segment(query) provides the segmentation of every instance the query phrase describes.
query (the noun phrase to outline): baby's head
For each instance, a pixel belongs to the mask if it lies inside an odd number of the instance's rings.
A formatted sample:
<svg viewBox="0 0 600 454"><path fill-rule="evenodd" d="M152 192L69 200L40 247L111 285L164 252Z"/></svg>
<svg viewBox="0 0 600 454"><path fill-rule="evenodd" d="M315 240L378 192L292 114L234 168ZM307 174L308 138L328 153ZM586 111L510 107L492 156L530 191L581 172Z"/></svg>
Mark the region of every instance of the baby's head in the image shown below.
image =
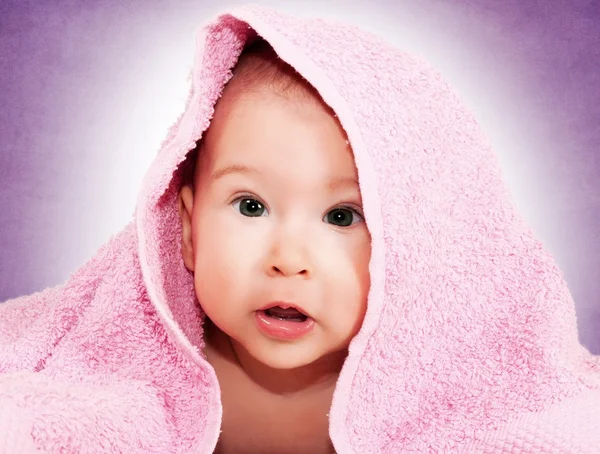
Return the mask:
<svg viewBox="0 0 600 454"><path fill-rule="evenodd" d="M343 352L362 324L369 287L370 236L362 215L362 203L352 151L344 132L330 108L325 105L313 87L278 57L266 42L259 40L244 51L218 103L210 126L198 147L198 157L193 175L180 191L179 206L183 227L182 252L185 265L194 275L194 285L199 302L212 323L255 359L271 368L288 369L305 366L329 355ZM277 319L277 310L261 311L266 305L292 305L309 316L283 322ZM285 332L302 332L286 337Z"/></svg>

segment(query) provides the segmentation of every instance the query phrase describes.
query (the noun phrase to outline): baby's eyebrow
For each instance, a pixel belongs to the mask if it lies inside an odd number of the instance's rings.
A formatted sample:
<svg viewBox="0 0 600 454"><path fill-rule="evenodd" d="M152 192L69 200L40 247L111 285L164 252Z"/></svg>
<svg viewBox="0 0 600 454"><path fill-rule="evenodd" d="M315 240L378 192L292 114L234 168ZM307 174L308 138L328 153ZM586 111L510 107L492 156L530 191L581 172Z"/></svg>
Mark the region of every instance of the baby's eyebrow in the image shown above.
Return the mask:
<svg viewBox="0 0 600 454"><path fill-rule="evenodd" d="M349 186L351 187L358 186L358 181L356 178L352 177L337 177L335 178L331 179L328 185L329 190L332 191L340 187Z"/></svg>
<svg viewBox="0 0 600 454"><path fill-rule="evenodd" d="M256 174L260 173L258 169L240 164L232 164L215 171L210 177L210 181L213 182L229 174L236 173L252 173ZM347 176L345 177L336 177L330 180L327 186L332 193L335 189L342 187L349 186L351 187L358 186L358 182L356 178Z"/></svg>
<svg viewBox="0 0 600 454"><path fill-rule="evenodd" d="M235 173L260 173L257 169L243 165L237 164L233 164L217 170L211 175L210 180L212 183L228 174Z"/></svg>

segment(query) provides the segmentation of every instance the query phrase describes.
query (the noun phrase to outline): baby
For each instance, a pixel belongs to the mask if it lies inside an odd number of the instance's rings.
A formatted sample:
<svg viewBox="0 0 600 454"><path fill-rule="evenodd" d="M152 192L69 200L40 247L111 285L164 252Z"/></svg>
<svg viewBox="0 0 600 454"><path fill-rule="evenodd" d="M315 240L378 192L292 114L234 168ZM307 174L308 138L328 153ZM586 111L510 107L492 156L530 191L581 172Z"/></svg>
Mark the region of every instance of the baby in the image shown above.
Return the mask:
<svg viewBox="0 0 600 454"><path fill-rule="evenodd" d="M218 376L223 404L222 434L216 451L224 453L263 452L281 453L288 452L329 453L333 451L328 434L328 414L334 388L351 340L358 331L364 317L369 286L370 235L363 218L361 196L352 151L337 118L312 87L274 52L264 40L258 39L244 50L218 103L211 124L198 147L194 173L190 172L178 196L182 224L182 249L185 266L195 274L195 292L208 318L205 326L206 356Z"/></svg>
<svg viewBox="0 0 600 454"><path fill-rule="evenodd" d="M313 19L303 19L255 5L222 14L199 32L189 100L145 176L133 219L64 284L0 304L0 452L259 454L525 453L533 451L596 454L600 445L600 361L579 345L574 304L559 268L512 207L496 158L475 119L441 75L423 61L356 27Z"/></svg>

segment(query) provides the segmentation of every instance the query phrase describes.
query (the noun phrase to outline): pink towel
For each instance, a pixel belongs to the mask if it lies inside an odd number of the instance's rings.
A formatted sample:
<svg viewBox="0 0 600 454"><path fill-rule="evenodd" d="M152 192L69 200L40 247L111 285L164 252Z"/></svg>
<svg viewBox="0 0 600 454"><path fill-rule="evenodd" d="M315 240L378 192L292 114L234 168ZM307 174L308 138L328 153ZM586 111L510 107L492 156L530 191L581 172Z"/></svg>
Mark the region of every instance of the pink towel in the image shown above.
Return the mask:
<svg viewBox="0 0 600 454"><path fill-rule="evenodd" d="M326 103L335 110L355 152L366 221L372 237L371 284L367 312L361 329L352 342L334 394L330 415L330 435L337 453L600 453L600 361L579 344L574 304L559 268L513 208L496 158L474 118L439 74L425 63L352 26L296 18L262 7L243 7L222 15L199 31L192 84L185 110L171 130L142 184L134 219L63 285L0 304L0 451L10 453L46 452L77 453L117 452L212 453L219 437L222 410L216 374L203 357L203 314L194 295L192 278L182 262L180 248L181 226L175 202L181 174L178 167L208 127L216 102L248 37L256 31L319 91Z"/></svg>

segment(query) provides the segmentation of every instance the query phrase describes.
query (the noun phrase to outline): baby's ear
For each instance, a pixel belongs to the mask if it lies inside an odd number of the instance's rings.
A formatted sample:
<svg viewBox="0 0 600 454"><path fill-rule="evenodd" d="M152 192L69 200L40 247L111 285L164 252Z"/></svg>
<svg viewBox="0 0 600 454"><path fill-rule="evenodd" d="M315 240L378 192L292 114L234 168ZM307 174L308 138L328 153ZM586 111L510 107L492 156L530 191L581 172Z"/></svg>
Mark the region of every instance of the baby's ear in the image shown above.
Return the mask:
<svg viewBox="0 0 600 454"><path fill-rule="evenodd" d="M177 200L179 213L182 224L182 258L187 269L192 272L194 271L194 256L192 236L193 191L190 185L184 185L179 192Z"/></svg>

